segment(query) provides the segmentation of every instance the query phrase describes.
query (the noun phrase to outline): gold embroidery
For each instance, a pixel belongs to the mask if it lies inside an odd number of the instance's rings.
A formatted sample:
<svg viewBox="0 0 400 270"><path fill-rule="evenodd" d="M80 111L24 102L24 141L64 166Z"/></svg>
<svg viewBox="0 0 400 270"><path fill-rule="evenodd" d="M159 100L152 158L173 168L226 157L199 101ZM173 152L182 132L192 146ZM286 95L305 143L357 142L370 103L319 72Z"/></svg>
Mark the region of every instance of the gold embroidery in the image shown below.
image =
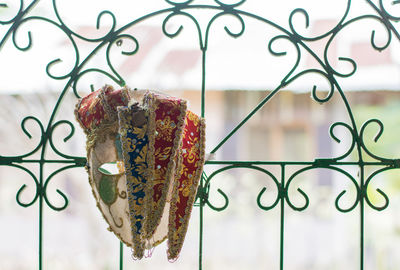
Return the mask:
<svg viewBox="0 0 400 270"><path fill-rule="evenodd" d="M159 155L165 154L165 157L161 156L162 160L166 160L169 150L170 152L170 158L165 172L159 168L154 168L154 173L153 184L149 186L149 193L152 195L147 198L149 199L153 199L156 190L160 197L155 197L156 201L149 201L149 206L148 219L145 221L147 234L144 236L148 239L151 239L152 235L156 232L156 228L159 226L166 202L168 191L172 184L172 180L175 175L175 169L178 164L178 168L180 159L177 159L178 151L181 141L182 136L186 111L186 102L182 100L169 100L165 98L156 97L153 93L148 93L144 99L147 103L151 116L152 114L155 121L155 112L161 102L177 110L178 114L175 124L168 115L168 120L164 124L165 128L161 127L164 131L159 131L158 127L163 126L161 121L157 121L158 125L156 123L158 135L155 129L152 134L157 134L157 136L162 133L166 136L173 137L172 146L170 150L165 148L162 152L159 147L156 151L157 158L161 157ZM163 111L160 118L166 118L166 114L170 114L170 111ZM175 134L171 134L173 129L176 124ZM154 147L155 138L152 144ZM165 140L166 137L161 137ZM167 141L171 142L171 140L166 140ZM158 191L162 191L159 194ZM154 163L154 158L152 160Z"/></svg>
<svg viewBox="0 0 400 270"><path fill-rule="evenodd" d="M148 153L147 122L147 115L142 109L134 107L128 108L123 108L119 107L118 111L120 123L120 133L127 134L121 138L125 168L125 172L128 195L129 215L131 223L132 240L134 248L133 255L139 259L144 256L145 242L142 237L144 224L143 225L144 218L147 214L147 208L145 204L147 178L150 174L146 161ZM134 127L135 123L132 120L132 114L143 114L145 118L143 125Z"/></svg>
<svg viewBox="0 0 400 270"><path fill-rule="evenodd" d="M179 181L175 181L173 195L171 202L171 208L169 218L168 243L168 260L175 260L178 256L182 247L187 230L192 209L193 204L196 196L197 188L203 168L205 155L205 124L204 119L197 117L194 122L195 126L199 126L199 143L199 147L195 147L198 151L198 162L195 163L196 169L191 176L188 170L184 165L180 173L187 177L186 181L182 181L182 187L179 187ZM178 209L178 203L181 203L179 192L180 190L183 196L187 198L187 206L184 210L184 216L179 215L179 226L177 229L175 222ZM189 112L186 114L188 120L193 119L194 115Z"/></svg>
<svg viewBox="0 0 400 270"><path fill-rule="evenodd" d="M175 123L171 120L170 116L166 116L165 118L157 120L156 122L156 126L157 132L158 132L157 137L161 137L165 140L168 141L172 141L172 133L174 128L175 130Z"/></svg>
<svg viewBox="0 0 400 270"><path fill-rule="evenodd" d="M155 152L155 157L156 155L157 159L162 160L166 160L169 156L171 153L172 147L166 147L164 148L157 148Z"/></svg>
<svg viewBox="0 0 400 270"><path fill-rule="evenodd" d="M109 213L114 223L113 227L108 228L125 244L134 248L136 257L140 259L145 248L152 248L165 240L161 238L151 240L152 235L159 224L167 199L168 190L179 191L187 207L177 217L178 230L171 230L171 227L176 225L171 223L171 212L176 213L180 200L179 196L171 197L169 230L168 235L168 258L173 259L177 257L181 249L187 229L189 219L204 161L204 120L186 110L186 102L176 99L169 98L151 93L146 94L140 106L147 112L147 125L130 127L129 132L135 134L134 138L127 137L129 122L133 123L132 115L126 116L120 124L116 123L118 116L114 108L118 104L112 101L109 106L106 94L113 91L112 87L106 86L97 94L105 113L104 118L98 125L92 125L86 130L78 116L77 119L83 128L87 136L87 150L89 161L89 153L94 150L99 143L105 142L108 138L115 140L118 134L126 139L124 142L125 148L123 152L125 162L117 162L118 172L133 170L139 175L143 176L148 182L141 185L133 185L128 192L118 190L118 185L112 185L106 178L102 184L104 192L102 196L110 206L105 208L103 204L96 203L106 221L110 223ZM128 201L128 200L142 206L140 211L128 212L124 211L122 216L114 215L111 210L114 201ZM116 228L124 226L124 220L136 214L135 218L130 221L133 235L135 229L139 236L132 236L132 239L125 239ZM172 108L181 111L177 119L172 119L168 110L162 111L155 122L155 110L160 100ZM196 136L183 135L185 121L189 120L196 130ZM155 138L161 138L165 141L171 142L171 146L154 148ZM126 162L126 152L132 152L139 151L133 163ZM129 89L122 90L123 98L131 104L135 104L129 94ZM185 147L185 153L181 151L182 145L182 137L186 138L189 142L190 147ZM142 197L130 198L130 193L139 193L144 190L146 195ZM148 143L139 149L136 140L148 139ZM155 164L155 160L169 163L158 168ZM132 183L139 183L142 178L131 176ZM89 181L92 187L99 189L89 174ZM94 102L84 104L92 111L95 107ZM93 194L98 203L101 199L94 189ZM158 208L153 203L153 197L156 192ZM181 174L185 177L180 184L176 180ZM134 221L141 223L142 228L134 227ZM183 158L189 166L190 170L182 164ZM78 102L77 109L82 104ZM121 158L121 150L118 154ZM138 117L136 123L140 122Z"/></svg>

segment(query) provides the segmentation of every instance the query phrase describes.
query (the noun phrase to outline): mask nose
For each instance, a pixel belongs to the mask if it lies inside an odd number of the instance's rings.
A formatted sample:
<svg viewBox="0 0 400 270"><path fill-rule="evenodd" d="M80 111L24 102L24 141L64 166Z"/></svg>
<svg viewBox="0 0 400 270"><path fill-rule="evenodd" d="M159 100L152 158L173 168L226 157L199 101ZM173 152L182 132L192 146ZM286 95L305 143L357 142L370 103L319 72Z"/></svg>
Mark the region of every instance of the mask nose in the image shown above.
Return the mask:
<svg viewBox="0 0 400 270"><path fill-rule="evenodd" d="M105 175L114 176L123 174L125 171L124 161L117 161L115 162L110 162L102 164L98 169L99 172Z"/></svg>

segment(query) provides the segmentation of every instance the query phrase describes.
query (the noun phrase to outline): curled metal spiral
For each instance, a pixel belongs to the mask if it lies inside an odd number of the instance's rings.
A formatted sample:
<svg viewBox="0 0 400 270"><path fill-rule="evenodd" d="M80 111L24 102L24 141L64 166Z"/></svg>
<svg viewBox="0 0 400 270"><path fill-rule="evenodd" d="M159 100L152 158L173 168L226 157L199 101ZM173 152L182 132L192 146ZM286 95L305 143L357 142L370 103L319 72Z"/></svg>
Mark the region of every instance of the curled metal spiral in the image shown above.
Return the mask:
<svg viewBox="0 0 400 270"><path fill-rule="evenodd" d="M181 2L176 2L169 0L165 0L166 3L167 1L167 3L176 7L180 9L181 8L186 7L194 1L195 0L188 0Z"/></svg>
<svg viewBox="0 0 400 270"><path fill-rule="evenodd" d="M341 160L349 156L354 149L354 148L356 144L356 136L355 132L351 127L351 126L346 123L342 122L337 122L333 124L332 124L329 131L330 135L330 137L338 143L341 143L341 139L338 138L335 134L334 130L338 127L344 127L349 132L351 136L350 141L351 139L351 143L349 147L341 156L332 159L335 160Z"/></svg>
<svg viewBox="0 0 400 270"><path fill-rule="evenodd" d="M295 39L302 40L309 40L309 39L304 37L300 34L299 34L295 28L293 23L293 19L296 14L301 14L304 16L305 20L305 27L308 28L309 26L309 17L308 13L305 9L301 8L296 8L290 13L289 18L289 27L293 34Z"/></svg>
<svg viewBox="0 0 400 270"><path fill-rule="evenodd" d="M387 7L383 4L383 0L380 0L379 2L379 6L384 15L390 20L394 21L396 22L400 20L400 16L396 16L391 14ZM391 4L392 6L399 5L400 3L400 1L396 0L394 1L392 1Z"/></svg>
<svg viewBox="0 0 400 270"><path fill-rule="evenodd" d="M121 54L123 55L130 56L135 54L139 49L139 44L137 40L132 35L126 34L122 34L116 36L109 40L109 43L107 47L106 54L106 58L108 66L112 71L118 79L118 81L117 81L119 85L124 86L125 84L124 80L123 79L116 70L113 65L110 58L110 54L111 48L115 45L119 46L118 44L124 40L128 41L133 42L134 46L135 47L131 50L121 50Z"/></svg>
<svg viewBox="0 0 400 270"><path fill-rule="evenodd" d="M232 9L238 7L244 3L247 1L245 0L241 0L236 3L230 4L223 3L223 2L218 0L214 0L214 2L215 2L219 5L225 9Z"/></svg>
<svg viewBox="0 0 400 270"><path fill-rule="evenodd" d="M300 174L310 170L321 168L321 167L312 166L308 166L296 171L296 172L291 175L286 184L285 189L286 197L286 201L291 208L296 211L303 211L308 208L310 201L308 196L300 187L296 190L301 194L304 199L304 205L300 206L296 206L292 203L288 194L288 191L293 180ZM356 199L354 203L350 207L346 208L342 208L340 205L340 200L347 191L343 190L335 199L335 205L338 211L343 212L349 212L353 210L357 205L360 201L360 196L361 192L358 184L354 177L346 171L337 167L328 165L323 167L324 169L328 169L336 171L344 175L348 179L350 179L356 189L357 193Z"/></svg>
<svg viewBox="0 0 400 270"><path fill-rule="evenodd" d="M372 124L377 124L379 129L375 136L373 140L376 144L383 133L384 129L384 125L383 124L380 120L376 119L370 119L363 124L360 130L359 142L363 150L371 157L377 160L384 161L391 161L392 159L387 158L379 156L371 152L367 147L365 143L364 133L365 133L366 128Z"/></svg>
<svg viewBox="0 0 400 270"><path fill-rule="evenodd" d="M108 72L105 71L101 69L95 68L89 68L80 72L76 75L75 79L72 84L72 89L74 94L77 98L81 98L81 97L78 92L78 83L82 77L90 73L94 73L100 75L102 75L109 78L113 81L121 86L124 86L121 81L120 78L114 76ZM93 83L92 85L91 83L90 88L92 92L95 91Z"/></svg>
<svg viewBox="0 0 400 270"><path fill-rule="evenodd" d="M281 198L282 200L280 189L280 185L276 177L269 171L257 166L251 165L240 166L236 165L231 165L219 169L215 171L207 177L204 186L209 187L211 181L214 177L220 173L228 170L240 168L244 168L259 171L267 175L273 182L277 188L277 196L275 201L271 205L267 206L263 205L261 201L262 197L266 190L265 186L262 190L261 190L257 197L257 205L262 209L266 211L271 209L275 207L278 203ZM210 208L216 211L223 211L228 207L229 203L229 198L222 190L218 188L217 191L224 199L224 203L221 207L217 207L212 204L208 199L205 202Z"/></svg>
<svg viewBox="0 0 400 270"><path fill-rule="evenodd" d="M69 27L67 26L63 20L57 7L56 0L52 0L53 4L53 9L60 25L60 28L64 30L68 36L75 36L85 41L92 42L103 42L101 41L106 40L111 36L112 36L115 31L115 30L117 23L115 15L111 12L107 10L105 10L99 13L96 20L96 29L100 29L102 18L104 18L106 14L108 16L112 19L112 23L110 29L104 34L100 37L96 38L91 38L85 37L75 32Z"/></svg>
<svg viewBox="0 0 400 270"><path fill-rule="evenodd" d="M36 176L28 169L23 166L16 164L11 164L7 166L9 166L21 169L22 170L29 174L29 175L34 181L35 185L35 189L36 191L34 196L29 203L25 203L21 201L21 196L23 192L27 186L26 184L23 184L19 190L17 192L16 196L16 200L19 205L23 207L28 207L34 204L38 198L40 194L40 185L38 180Z"/></svg>
<svg viewBox="0 0 400 270"><path fill-rule="evenodd" d="M184 28L185 27L181 24L176 31L172 32L167 31L167 26L170 21L173 17L179 16L183 16L188 18L195 24L198 36L201 51L204 47L203 43L202 32L199 24L195 17L189 13L181 11L180 9L177 10L175 10L167 16L166 17L163 21L162 26L162 31L166 36L170 38L174 38L179 35Z"/></svg>
<svg viewBox="0 0 400 270"><path fill-rule="evenodd" d="M302 71L297 74L287 82L288 84L300 77L301 77L307 74L316 74L321 76L326 79L330 86L329 90L326 96L321 98L317 95L318 90L316 85L313 86L311 93L312 98L316 101L321 104L329 101L333 95L334 93L334 86L332 80L331 80L329 75L325 73L325 72L318 69L308 69L303 71Z"/></svg>
<svg viewBox="0 0 400 270"><path fill-rule="evenodd" d="M57 189L57 193L61 195L65 199L65 204L61 207L56 207L48 201L46 191L47 185L51 178L60 172L75 167L81 167L84 162L81 157L75 157L63 154L54 145L52 136L55 128L63 124L68 125L71 129L69 134L64 139L65 142L69 140L74 134L74 125L68 121L64 120L59 121L55 124L53 126L50 132L45 132L43 125L40 120L32 116L28 116L23 119L21 123L21 129L28 138L33 138L31 134L26 127L26 124L29 120L37 123L40 129L40 140L37 146L29 152L25 154L17 156L1 156L2 159L14 160L20 162L26 158L31 156L42 148L48 138L50 145L54 152L58 154L61 158L76 160L75 164L67 166L58 170L49 176L44 183L43 187L38 179L32 171L21 165L14 163L6 164L6 165L20 169L26 172L34 180L35 186L35 196L27 203L22 201L21 197L24 191L27 187L27 184L23 184L17 192L16 196L16 200L19 205L24 207L28 207L34 204L41 195L52 210L60 211L66 208L68 204L68 199L64 193Z"/></svg>
<svg viewBox="0 0 400 270"><path fill-rule="evenodd" d="M74 94L78 98L80 97L77 90L77 85L80 79L85 75L89 73L97 73L105 76L111 79L119 85L124 86L125 82L120 74L115 69L110 58L110 52L116 43L119 48L123 39L134 43L134 48L131 50L122 50L121 55L130 56L134 54L138 51L139 47L138 41L131 34L118 34L119 31L116 30L117 21L115 15L111 12L107 10L102 11L97 15L96 24L96 30L104 30L104 27L101 27L101 23L105 17L111 18L111 25L106 33L99 37L91 38L86 37L74 31L66 25L61 16L56 4L56 0L53 0L53 8L58 20L57 26L64 32L71 42L74 49L76 58L74 66L68 74L61 76L55 76L50 73L50 68L61 61L59 58L52 61L47 65L46 70L49 77L59 80L70 77L70 80ZM84 67L92 56L106 44L107 44L106 51L106 58L107 64L111 71L111 73L104 70L103 69L93 68L84 69ZM80 59L79 50L73 38L71 38L74 36L81 40L93 43L99 43L97 47L93 50L85 60L80 63ZM93 85L90 85L90 86L93 91Z"/></svg>
<svg viewBox="0 0 400 270"><path fill-rule="evenodd" d="M325 48L324 57L324 62L330 71L335 75L342 77L350 77L355 73L357 69L357 65L355 60L347 57L339 57L338 60L344 62L348 62L352 67L350 71L346 73L340 72L332 66L328 58L328 52L330 47L332 43L340 32L345 28L355 23L368 19L379 22L387 31L387 39L385 43L381 46L377 45L375 37L375 30L371 30L371 35L370 42L372 47L376 50L381 51L385 49L390 45L391 39L391 32L385 22L381 17L373 15L362 15L347 21L347 22L343 23L342 21L340 27L335 29L332 33L331 37L329 39Z"/></svg>
<svg viewBox="0 0 400 270"><path fill-rule="evenodd" d="M258 170L269 176L273 181L278 191L277 196L275 200L272 204L265 206L261 201L261 199L263 195L267 190L266 186L265 188L264 186L257 197L257 204L260 209L267 211L273 209L278 204L281 199L282 201L284 197L284 193L282 189L281 190L281 186L276 177L270 172L266 170L259 167L255 167L254 165L254 169Z"/></svg>
<svg viewBox="0 0 400 270"><path fill-rule="evenodd" d="M4 160L6 159L13 160L21 160L32 155L40 150L44 143L43 138L45 133L43 125L39 119L33 116L26 116L21 122L21 128L23 132L29 139L33 138L31 134L26 127L26 123L31 120L32 121L36 123L40 129L40 138L41 138L36 146L30 151L24 154L15 156L4 156L0 155L0 158Z"/></svg>
<svg viewBox="0 0 400 270"><path fill-rule="evenodd" d="M81 167L78 165L73 164L75 165L69 165L61 168L55 171L48 176L45 181L43 187L43 196L44 200L49 207L53 210L57 211L61 211L65 209L68 205L69 202L67 197L63 192L56 188L56 192L63 198L64 203L60 206L56 206L48 199L47 190L48 185L54 176L59 174L61 172L72 168Z"/></svg>
<svg viewBox="0 0 400 270"><path fill-rule="evenodd" d="M99 68L94 68L82 69L86 63L85 61L80 64L77 70L81 70L76 74L72 83L72 88L74 93L77 98L80 98L77 88L78 83L82 77L90 73L94 73L106 76L122 87L126 84L122 77L117 71L111 61L110 53L113 47L121 47L124 39L125 40L134 44L133 49L128 50L124 50L121 48L121 55L129 56L133 55L137 53L139 49L139 44L136 38L129 34L114 34L106 40L108 44L106 48L106 59L107 65L111 71L111 73ZM103 42L97 46L97 48L91 53L93 54L102 47L105 43ZM92 91L94 91L94 87L92 83L90 86Z"/></svg>
<svg viewBox="0 0 400 270"><path fill-rule="evenodd" d="M0 20L0 24L4 25L14 23L18 17L18 15L22 13L23 11L23 0L19 0L19 6L16 10L15 14L11 19L7 20ZM0 3L0 8L9 8L7 4L3 3ZM33 2L37 2L37 0L36 1Z"/></svg>
<svg viewBox="0 0 400 270"><path fill-rule="evenodd" d="M217 207L212 204L209 200L210 199L206 198L205 202L209 207L215 211L222 211L226 209L228 207L229 203L229 199L227 195L219 188L218 187L217 191L224 199L224 203L221 207ZM206 191L209 191L210 186L210 182L213 177L222 172L236 167L232 166L228 166L226 167L225 167L213 172L209 177L207 177L205 182L204 185L208 190Z"/></svg>
<svg viewBox="0 0 400 270"><path fill-rule="evenodd" d="M320 103L328 102L333 95L335 87L334 86L333 79L327 70L313 69L308 69L301 71L294 75L293 75L299 66L302 54L301 55L300 45L306 48L306 51L309 51L314 58L322 65L321 61L301 40L307 40L307 38L303 37L293 28L293 24L292 22L294 14L299 12L304 14L306 17L306 25L308 26L309 22L307 12L303 9L295 9L291 14L289 18L289 25L291 25L292 34L278 35L271 39L268 44L268 49L271 54L275 56L284 56L288 53L285 51L276 51L273 47L273 43L280 39L287 40L294 45L297 53L295 62L291 69L282 80L281 84L285 87L297 79L304 76L308 74L316 74L321 76L326 79L329 85L329 90L326 96L322 98L318 96L317 91L317 87L315 84L312 88L311 93L313 99Z"/></svg>
<svg viewBox="0 0 400 270"><path fill-rule="evenodd" d="M228 35L234 38L238 38L239 37L244 33L245 29L245 24L243 18L237 13L232 9L235 5L225 5L225 7L229 7L229 9L224 9L224 11L213 16L207 25L205 36L205 49L207 49L208 45L209 37L209 33L212 25L217 19L226 15L228 15L232 16L238 20L240 24L240 30L237 32L232 31L229 27L225 25L224 29Z"/></svg>
<svg viewBox="0 0 400 270"><path fill-rule="evenodd" d="M379 188L376 189L377 193L381 195L385 202L384 203L382 206L377 206L372 203L367 192L369 184L370 184L372 179L379 174L391 169L393 169L389 167L384 167L386 168L382 168L372 173L367 179L363 188L363 193L366 201L369 206L374 209L378 211L382 211L386 209L389 205L389 198L384 191L383 191Z"/></svg>
<svg viewBox="0 0 400 270"><path fill-rule="evenodd" d="M22 25L28 21L36 19L38 20L47 21L52 24L56 25L56 23L46 18L38 17L37 18L33 17L27 17L29 18L22 19L19 23L18 28L16 28L12 35L12 38L13 44L18 50L25 51L29 50L32 46L32 36L31 31L28 30L27 33L27 39L28 37L27 45L23 46L17 43L17 36L20 30L21 26Z"/></svg>
<svg viewBox="0 0 400 270"><path fill-rule="evenodd" d="M191 6L188 5L193 1L187 1L179 3L166 0L166 2L170 4L175 6L171 13L163 20L162 26L162 30L165 35L170 38L174 38L180 34L184 27L183 25L180 25L175 31L171 32L167 30L167 25L170 20L174 17L179 15L187 17L195 24L197 31L199 42L200 49L203 51L207 50L208 46L209 34L210 29L213 23L220 17L227 15L231 15L239 21L240 25L240 30L237 32L232 31L228 26L224 26L224 30L232 37L236 38L241 36L245 30L245 24L242 17L234 9L246 1L240 1L234 4L226 4L220 1L214 0L220 6L221 12L213 16L209 21L206 27L204 39L200 25L195 17L191 14L182 10Z"/></svg>
<svg viewBox="0 0 400 270"><path fill-rule="evenodd" d="M360 188L357 182L353 176L346 171L340 168L331 166L332 169L341 173L347 177L347 179L350 179L356 188L357 192L356 196L356 200L354 202L350 207L346 208L342 208L340 205L340 199L344 196L347 191L345 190L342 191L337 197L335 201L335 205L337 210L344 213L352 211L358 204L361 200L362 199L361 196L362 193Z"/></svg>
<svg viewBox="0 0 400 270"><path fill-rule="evenodd" d="M70 121L66 120L61 120L52 125L49 135L48 135L50 147L56 154L65 159L79 160L83 159L81 157L68 155L63 153L55 146L53 140L54 142L53 135L55 130L60 126L65 125L63 126L68 126L70 129L69 134L64 137L63 140L65 144L69 139L71 139L72 138L75 132L75 127Z"/></svg>
<svg viewBox="0 0 400 270"><path fill-rule="evenodd" d="M40 130L40 138L43 138L45 131L44 133L44 129L43 125L39 119L33 116L28 116L24 118L21 123L21 128L25 135L30 139L32 139L32 135L30 133L26 128L26 123L30 120L34 121L39 126ZM41 148L43 144L43 140L41 139L36 147L31 151L23 155L17 156L22 159L22 158L30 156L35 153Z"/></svg>
<svg viewBox="0 0 400 270"><path fill-rule="evenodd" d="M290 38L289 36L285 35L277 35L270 40L268 44L268 49L271 54L275 56L283 56L287 55L287 51L281 51L283 50L277 51L277 50L273 48L273 44L279 40L286 40L290 42L295 48L297 53L296 56L296 60L292 68L282 80L281 85L286 85L290 83L291 82L287 80L295 71L299 65L301 58L301 53L299 45Z"/></svg>
<svg viewBox="0 0 400 270"><path fill-rule="evenodd" d="M284 86L288 85L297 79L304 76L308 74L316 74L321 76L326 79L330 86L330 88L326 96L327 97L320 98L317 93L317 87L318 86L314 85L311 92L312 94L312 98L319 103L323 103L329 101L333 95L334 91L334 86L330 75L323 71L318 69L307 69L300 72L292 76L299 66L301 58L301 52L300 47L296 39L290 36L284 35L277 35L270 40L268 44L268 49L271 54L275 56L283 56L287 55L287 51L281 51L283 50L278 51L273 48L273 43L279 40L286 40L293 44L297 52L296 56L296 60L290 71L287 74L282 80L281 84Z"/></svg>
<svg viewBox="0 0 400 270"><path fill-rule="evenodd" d="M296 14L300 14L304 16L305 20L305 28L309 28L310 24L310 17L308 13L305 9L301 8L297 8L293 10L292 11L289 16L289 26L292 32L295 36L298 39L302 41L313 41L320 40L336 32L341 29L342 25L342 24L346 19L350 10L351 4L351 0L348 0L346 6L343 16L339 19L338 23L334 25L331 29L320 35L319 35L312 37L307 37L303 35L299 34L299 32L295 29L295 25L293 22L294 17Z"/></svg>
<svg viewBox="0 0 400 270"><path fill-rule="evenodd" d="M299 170L297 171L293 174L291 176L288 180L284 189L285 198L287 203L293 210L298 211L302 211L309 207L309 198L307 194L300 188L296 188L300 195L301 194L305 201L303 206L298 207L294 205L291 201L289 197L288 192L290 185L295 177L303 172L307 171L311 169L314 169L314 167L310 166L312 167L307 167Z"/></svg>

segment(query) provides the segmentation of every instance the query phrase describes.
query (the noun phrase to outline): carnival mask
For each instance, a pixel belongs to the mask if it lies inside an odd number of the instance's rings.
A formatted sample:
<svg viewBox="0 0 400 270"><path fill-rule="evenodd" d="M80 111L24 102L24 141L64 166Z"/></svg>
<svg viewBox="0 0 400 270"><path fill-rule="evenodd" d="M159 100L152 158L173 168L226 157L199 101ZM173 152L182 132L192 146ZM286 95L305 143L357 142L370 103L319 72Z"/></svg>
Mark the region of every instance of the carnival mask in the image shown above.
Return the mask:
<svg viewBox="0 0 400 270"><path fill-rule="evenodd" d="M133 257L142 258L145 250L150 250L168 238L168 259L173 260L177 258L182 247L196 194L204 163L205 125L204 120L186 108L186 101L150 91L131 90L127 88L115 90L110 86L106 86L101 89L91 93L79 101L75 109L76 118L87 135L87 168L91 187L98 206L111 231L123 242L133 248Z"/></svg>

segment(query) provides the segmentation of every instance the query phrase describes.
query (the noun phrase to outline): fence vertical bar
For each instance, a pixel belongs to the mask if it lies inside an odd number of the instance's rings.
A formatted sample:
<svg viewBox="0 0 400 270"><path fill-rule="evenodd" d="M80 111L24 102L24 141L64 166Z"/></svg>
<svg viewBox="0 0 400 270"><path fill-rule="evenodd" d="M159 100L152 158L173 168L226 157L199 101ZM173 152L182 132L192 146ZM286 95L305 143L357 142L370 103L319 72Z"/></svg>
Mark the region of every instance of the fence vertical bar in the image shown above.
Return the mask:
<svg viewBox="0 0 400 270"><path fill-rule="evenodd" d="M42 270L42 242L43 234L42 236L43 230L43 197L41 193L42 186L42 174L41 172L40 179L40 187L37 188L40 188L39 201L39 248L39 268L37 269ZM42 167L42 163L40 166ZM42 169L40 169L41 171L42 173Z"/></svg>
<svg viewBox="0 0 400 270"><path fill-rule="evenodd" d="M364 198L366 190L364 188L364 166L360 164L360 188L361 186L360 201L360 270L364 270Z"/></svg>
<svg viewBox="0 0 400 270"><path fill-rule="evenodd" d="M284 200L286 192L285 189L285 166L283 163L281 166L281 177L280 196L281 204L280 231L280 270L284 270L284 208L285 200Z"/></svg>
<svg viewBox="0 0 400 270"><path fill-rule="evenodd" d="M119 269L122 270L123 270L123 244L124 243L120 242L120 246L119 261Z"/></svg>
<svg viewBox="0 0 400 270"><path fill-rule="evenodd" d="M202 56L202 76L201 97L201 117L205 117L205 72L206 66L205 68L206 60L206 48L201 46ZM203 210L204 203L202 198L200 198L200 202L199 207L200 207L199 216L199 270L202 270L202 264L203 242ZM202 189L204 185L204 181L203 177L201 177L200 182L200 188Z"/></svg>
<svg viewBox="0 0 400 270"><path fill-rule="evenodd" d="M206 66L205 68L206 62L206 48L203 48L202 51L202 79L201 96L201 117L204 117L205 115L205 80Z"/></svg>
<svg viewBox="0 0 400 270"><path fill-rule="evenodd" d="M204 200L200 199L200 206L199 204L200 210L200 218L199 235L199 270L202 270L202 247L203 229L203 201ZM201 181L203 181L202 179Z"/></svg>
<svg viewBox="0 0 400 270"><path fill-rule="evenodd" d="M43 145L43 149L42 147L41 157L39 165L39 186L37 187L37 191L39 194L39 270L43 270L43 263L42 259L43 255L43 202L44 190L43 175L44 157L46 149L45 144L44 142ZM47 138L45 136L47 135L42 134L42 138L41 138L45 143Z"/></svg>

